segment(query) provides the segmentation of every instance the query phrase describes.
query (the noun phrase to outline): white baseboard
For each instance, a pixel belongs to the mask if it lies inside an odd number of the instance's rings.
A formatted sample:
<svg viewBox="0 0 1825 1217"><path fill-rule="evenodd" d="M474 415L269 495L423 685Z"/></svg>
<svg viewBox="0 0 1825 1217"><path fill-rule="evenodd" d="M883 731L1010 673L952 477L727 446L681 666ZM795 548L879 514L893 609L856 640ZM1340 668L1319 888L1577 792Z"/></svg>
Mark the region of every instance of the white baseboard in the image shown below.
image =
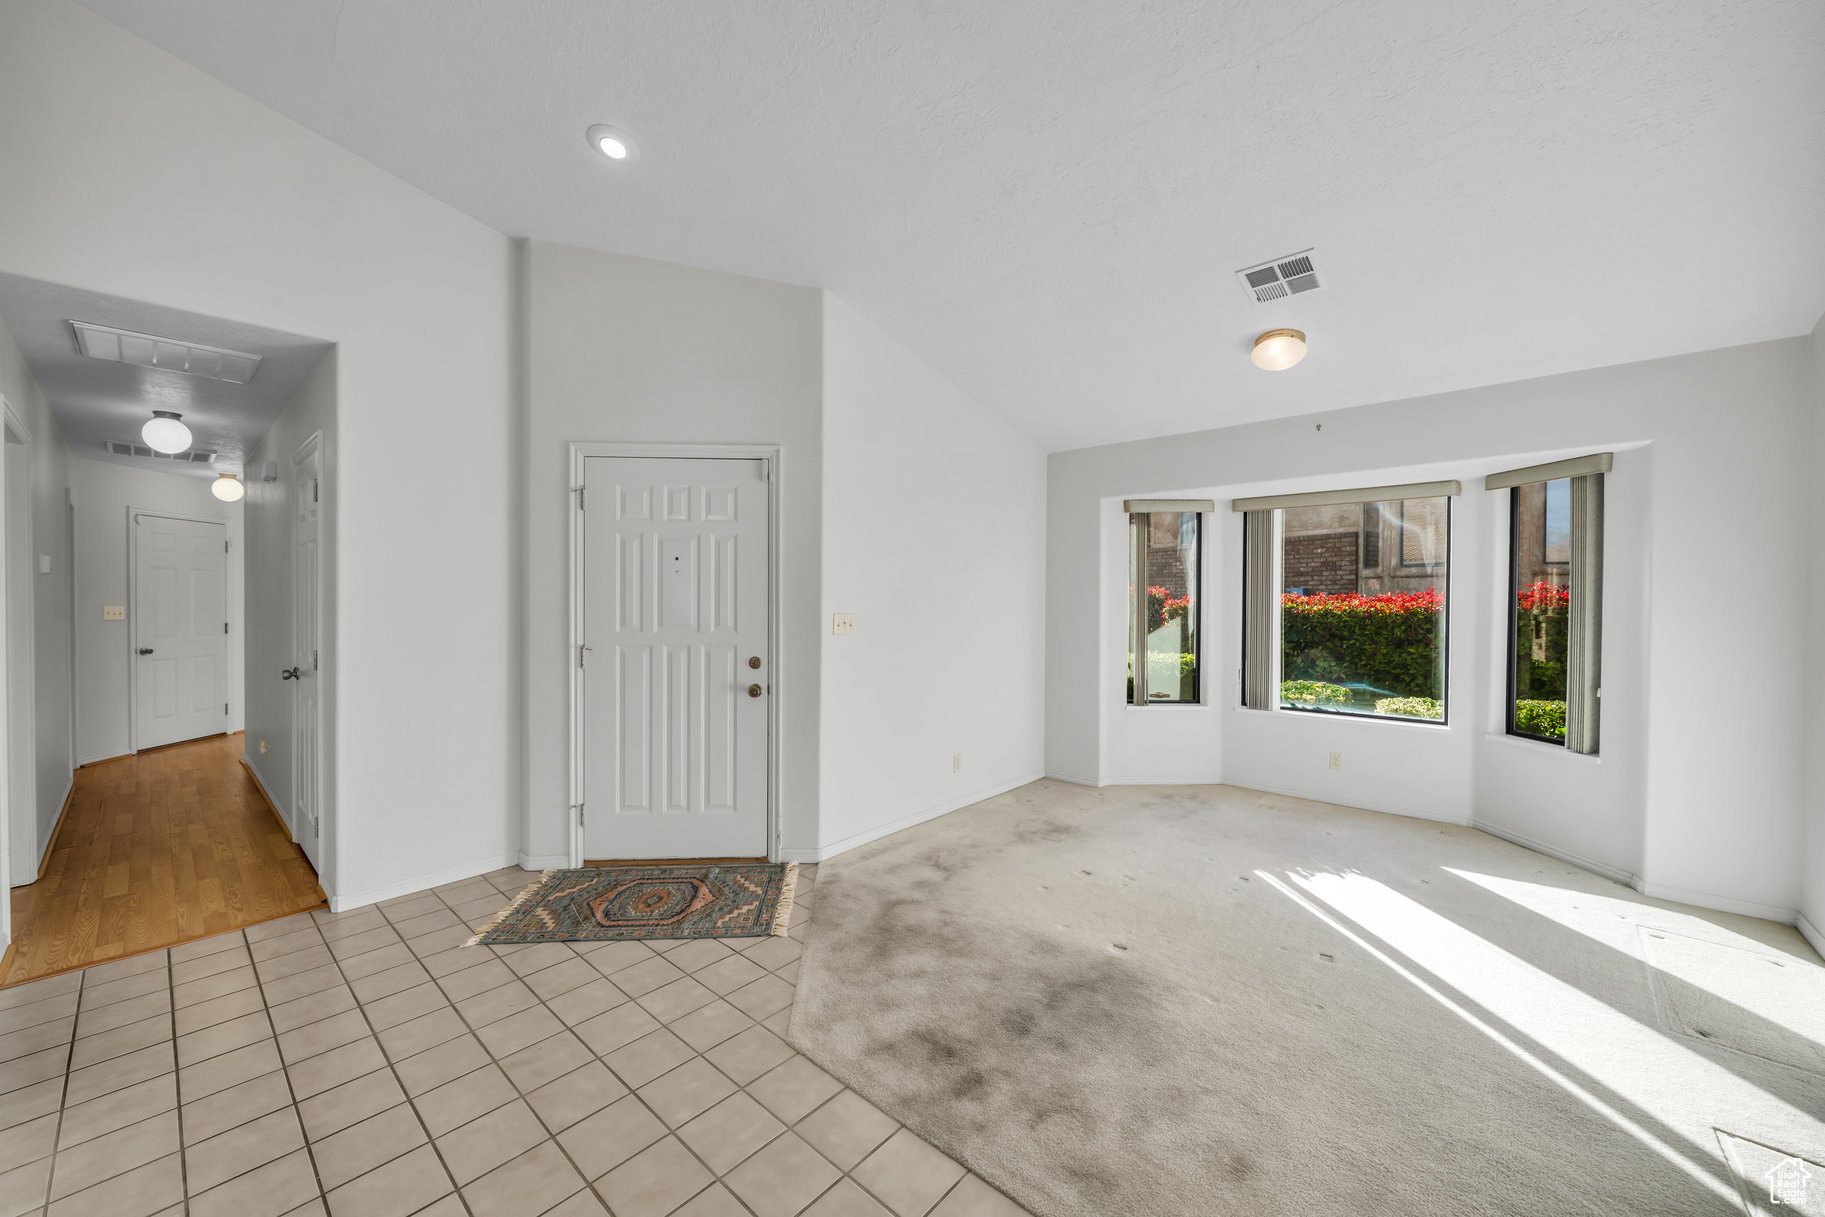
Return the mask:
<svg viewBox="0 0 1825 1217"><path fill-rule="evenodd" d="M1347 802L1336 791L1328 792L1232 781L1222 783L1240 789L1251 790L1261 793L1275 794L1349 808L1468 827L1473 826L1469 815L1460 816L1434 812L1402 804L1391 804L1351 797Z"/></svg>
<svg viewBox="0 0 1825 1217"><path fill-rule="evenodd" d="M1601 862L1512 830L1479 820L1473 820L1471 826L1488 834L1593 872L1633 888L1638 877L1630 871Z"/></svg>
<svg viewBox="0 0 1825 1217"><path fill-rule="evenodd" d="M51 846L58 833L63 817L68 813L70 798L74 784L74 771L72 770L64 792L58 800L59 808L58 817L54 820L50 831L44 835L38 846L39 857L35 860L34 870L38 872L42 871Z"/></svg>
<svg viewBox="0 0 1825 1217"><path fill-rule="evenodd" d="M1084 776L1065 772L1055 769L1048 769L1043 776L1083 786L1095 788L1102 784L1096 776Z"/></svg>
<svg viewBox="0 0 1825 1217"><path fill-rule="evenodd" d="M1106 778L1099 784L1104 787L1167 786L1203 786L1224 784L1221 776L1162 776L1130 777L1111 776Z"/></svg>
<svg viewBox="0 0 1825 1217"><path fill-rule="evenodd" d="M518 865L524 870L539 871L570 868L569 854L533 855L522 853L518 855Z"/></svg>
<svg viewBox="0 0 1825 1217"><path fill-rule="evenodd" d="M1803 911L1796 916L1796 926L1802 934L1820 956L1825 961L1825 936Z"/></svg>
<svg viewBox="0 0 1825 1217"><path fill-rule="evenodd" d="M328 895L332 912L342 912L481 875L509 866L518 865L520 854L516 851L496 857L427 873L352 893Z"/></svg>
<svg viewBox="0 0 1825 1217"><path fill-rule="evenodd" d="M243 754L242 760L270 805L274 808L292 841L296 843L296 834L285 808L270 794L270 786L258 767L257 763Z"/></svg>
<svg viewBox="0 0 1825 1217"><path fill-rule="evenodd" d="M1047 775L1042 772L1034 772L1028 775L925 808L882 825L824 845L817 849L780 849L780 861L807 863L820 862L863 845L1038 780Z"/></svg>
<svg viewBox="0 0 1825 1217"><path fill-rule="evenodd" d="M1799 915L1797 910L1700 891L1645 881L1637 878L1632 885L1638 891L1653 898L1672 901L1720 911L1754 917L1789 925L1795 925Z"/></svg>

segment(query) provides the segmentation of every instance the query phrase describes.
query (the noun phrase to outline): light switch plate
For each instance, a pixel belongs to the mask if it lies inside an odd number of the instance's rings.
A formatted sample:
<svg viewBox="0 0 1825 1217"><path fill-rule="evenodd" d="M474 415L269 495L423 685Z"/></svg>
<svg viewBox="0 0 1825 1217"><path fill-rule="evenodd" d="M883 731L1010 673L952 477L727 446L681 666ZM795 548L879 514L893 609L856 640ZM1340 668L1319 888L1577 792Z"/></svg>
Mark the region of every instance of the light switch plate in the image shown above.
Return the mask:
<svg viewBox="0 0 1825 1217"><path fill-rule="evenodd" d="M46 554L39 554L39 574L46 574L51 573L52 569L52 560L50 555Z"/></svg>
<svg viewBox="0 0 1825 1217"><path fill-rule="evenodd" d="M855 633L855 615L851 613L834 613L833 618L832 635L851 635Z"/></svg>
<svg viewBox="0 0 1825 1217"><path fill-rule="evenodd" d="M104 606L102 612L103 620L125 620L126 612L125 606Z"/></svg>

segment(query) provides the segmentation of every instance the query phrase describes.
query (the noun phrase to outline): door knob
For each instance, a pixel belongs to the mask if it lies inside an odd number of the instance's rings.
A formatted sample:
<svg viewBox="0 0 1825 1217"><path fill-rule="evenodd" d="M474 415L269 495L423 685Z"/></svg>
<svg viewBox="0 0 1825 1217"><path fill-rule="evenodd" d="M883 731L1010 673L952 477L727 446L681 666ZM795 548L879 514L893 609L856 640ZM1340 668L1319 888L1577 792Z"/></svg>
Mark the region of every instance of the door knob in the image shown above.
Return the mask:
<svg viewBox="0 0 1825 1217"><path fill-rule="evenodd" d="M138 654L143 656L154 654L154 648L142 647L138 649Z"/></svg>
<svg viewBox="0 0 1825 1217"><path fill-rule="evenodd" d="M300 670L297 666L281 671L282 679L291 680L301 679Z"/></svg>
<svg viewBox="0 0 1825 1217"><path fill-rule="evenodd" d="M763 690L761 684L750 684L747 691L750 698L758 698L762 696Z"/></svg>

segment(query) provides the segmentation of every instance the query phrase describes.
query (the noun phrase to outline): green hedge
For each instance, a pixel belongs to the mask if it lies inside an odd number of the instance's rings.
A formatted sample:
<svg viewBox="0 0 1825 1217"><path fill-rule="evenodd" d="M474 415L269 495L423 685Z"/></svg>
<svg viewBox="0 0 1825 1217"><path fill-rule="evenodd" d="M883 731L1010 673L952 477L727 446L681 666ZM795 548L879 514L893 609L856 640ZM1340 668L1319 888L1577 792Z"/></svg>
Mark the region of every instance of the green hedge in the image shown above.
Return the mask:
<svg viewBox="0 0 1825 1217"><path fill-rule="evenodd" d="M1196 655L1192 653L1179 653L1179 680L1178 701L1198 702ZM1149 683L1151 692L1158 694L1161 690L1155 687L1162 665L1170 665L1170 652L1150 652ZM1128 659L1127 698L1131 705L1133 701L1133 653L1129 651Z"/></svg>
<svg viewBox="0 0 1825 1217"><path fill-rule="evenodd" d="M1424 697L1381 698L1375 702L1375 712L1380 715L1443 720L1443 704L1436 699Z"/></svg>
<svg viewBox="0 0 1825 1217"><path fill-rule="evenodd" d="M1288 680L1330 683L1360 683L1386 694L1404 697L1430 697L1440 695L1441 654L1444 626L1444 598L1431 590L1420 593L1391 593L1379 595L1284 595L1282 599L1282 672Z"/></svg>
<svg viewBox="0 0 1825 1217"><path fill-rule="evenodd" d="M1280 688L1281 702L1311 706L1347 704L1351 699L1350 692L1339 686L1322 682L1294 680L1283 682Z"/></svg>
<svg viewBox="0 0 1825 1217"><path fill-rule="evenodd" d="M1531 700L1516 700L1514 708L1514 724L1516 732L1562 741L1565 734L1565 703L1561 701Z"/></svg>

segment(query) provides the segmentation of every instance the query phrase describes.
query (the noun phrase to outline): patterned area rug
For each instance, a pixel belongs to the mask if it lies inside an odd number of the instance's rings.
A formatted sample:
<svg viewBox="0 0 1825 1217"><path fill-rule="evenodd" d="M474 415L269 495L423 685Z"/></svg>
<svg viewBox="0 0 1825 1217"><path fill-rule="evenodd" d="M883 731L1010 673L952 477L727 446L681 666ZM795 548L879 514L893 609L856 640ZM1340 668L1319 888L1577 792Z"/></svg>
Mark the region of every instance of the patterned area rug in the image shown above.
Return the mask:
<svg viewBox="0 0 1825 1217"><path fill-rule="evenodd" d="M479 929L467 945L500 945L526 943L628 939L672 939L786 935L793 902L797 863L781 864L607 867L549 870Z"/></svg>

